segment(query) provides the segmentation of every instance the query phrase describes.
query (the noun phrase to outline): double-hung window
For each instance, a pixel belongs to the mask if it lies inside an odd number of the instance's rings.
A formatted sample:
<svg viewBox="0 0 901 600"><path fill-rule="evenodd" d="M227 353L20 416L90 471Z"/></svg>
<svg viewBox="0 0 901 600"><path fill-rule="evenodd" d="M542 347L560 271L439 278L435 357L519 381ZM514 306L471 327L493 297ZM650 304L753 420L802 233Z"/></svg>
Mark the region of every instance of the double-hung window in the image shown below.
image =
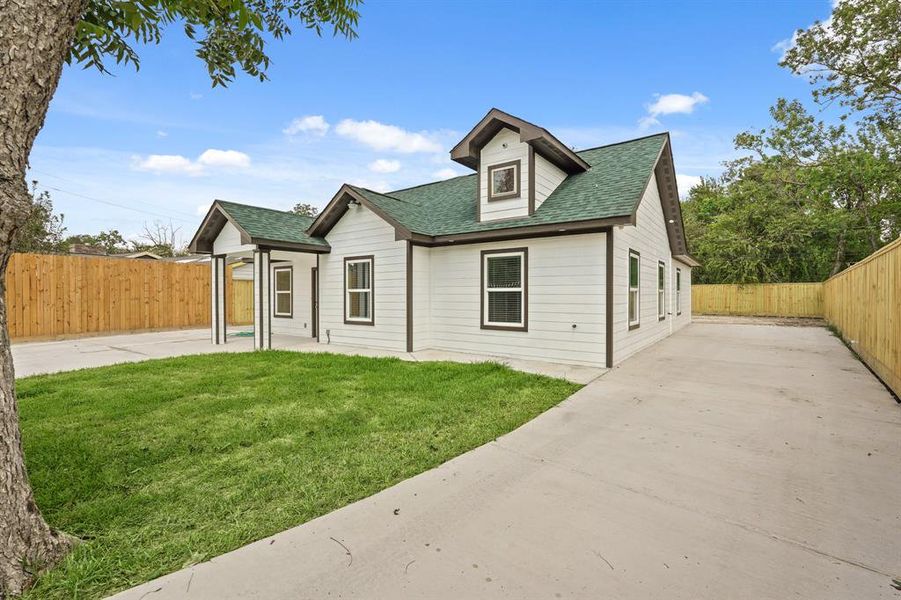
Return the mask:
<svg viewBox="0 0 901 600"><path fill-rule="evenodd" d="M352 257L345 258L345 323L353 324L374 325L374 279L373 275L374 257L370 256Z"/></svg>
<svg viewBox="0 0 901 600"><path fill-rule="evenodd" d="M630 329L634 329L640 326L640 256L637 251L629 250L629 256L628 279L628 323Z"/></svg>
<svg viewBox="0 0 901 600"><path fill-rule="evenodd" d="M681 314L681 269L676 268L675 277L675 294L676 314L679 315Z"/></svg>
<svg viewBox="0 0 901 600"><path fill-rule="evenodd" d="M506 329L523 331L527 330L528 295L528 252L526 247L508 250L482 251L482 327L488 329Z"/></svg>
<svg viewBox="0 0 901 600"><path fill-rule="evenodd" d="M274 316L278 317L291 318L293 313L293 272L291 266L277 266L273 268L274 278Z"/></svg>
<svg viewBox="0 0 901 600"><path fill-rule="evenodd" d="M665 274L666 270L664 261L658 261L657 284L657 304L658 320L664 320L666 315L665 298Z"/></svg>

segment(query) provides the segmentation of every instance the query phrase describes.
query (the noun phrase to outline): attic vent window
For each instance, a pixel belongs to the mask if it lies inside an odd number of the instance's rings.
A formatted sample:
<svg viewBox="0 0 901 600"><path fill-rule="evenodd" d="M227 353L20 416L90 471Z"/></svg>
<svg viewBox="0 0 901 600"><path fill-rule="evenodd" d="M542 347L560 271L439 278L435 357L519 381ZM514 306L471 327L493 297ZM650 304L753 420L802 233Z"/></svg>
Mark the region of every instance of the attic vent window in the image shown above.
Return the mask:
<svg viewBox="0 0 901 600"><path fill-rule="evenodd" d="M488 167L489 186L488 184L489 196L489 200L497 200L515 198L520 195L520 160L509 162Z"/></svg>

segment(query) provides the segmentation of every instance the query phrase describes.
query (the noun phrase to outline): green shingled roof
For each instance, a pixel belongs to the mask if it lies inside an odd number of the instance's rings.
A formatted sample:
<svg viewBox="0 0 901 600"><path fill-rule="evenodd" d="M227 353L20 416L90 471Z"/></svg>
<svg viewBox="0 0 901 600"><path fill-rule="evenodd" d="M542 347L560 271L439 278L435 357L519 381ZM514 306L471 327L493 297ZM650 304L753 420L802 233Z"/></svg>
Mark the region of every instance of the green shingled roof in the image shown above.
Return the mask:
<svg viewBox="0 0 901 600"><path fill-rule="evenodd" d="M241 204L227 201L217 200L217 204L221 206L235 222L253 238L258 239L314 245L328 247L327 243L324 239L310 236L305 233L313 221L311 217L300 215L290 212Z"/></svg>
<svg viewBox="0 0 901 600"><path fill-rule="evenodd" d="M487 231L535 225L560 224L632 215L636 208L667 139L666 133L583 151L576 153L591 166L590 170L567 177L531 216L497 221L478 222L476 210L476 174L468 175L382 194L354 186L349 186L393 219L414 233L435 236ZM252 238L317 245L329 247L324 239L305 234L313 219L288 212L218 201L223 208Z"/></svg>
<svg viewBox="0 0 901 600"><path fill-rule="evenodd" d="M667 138L666 133L583 151L576 153L592 167L588 171L570 176L538 207L533 215L499 221L478 222L476 211L476 174L469 175L383 194L355 187L356 191L413 232L434 236L486 231L534 225L558 224L631 215L638 204Z"/></svg>

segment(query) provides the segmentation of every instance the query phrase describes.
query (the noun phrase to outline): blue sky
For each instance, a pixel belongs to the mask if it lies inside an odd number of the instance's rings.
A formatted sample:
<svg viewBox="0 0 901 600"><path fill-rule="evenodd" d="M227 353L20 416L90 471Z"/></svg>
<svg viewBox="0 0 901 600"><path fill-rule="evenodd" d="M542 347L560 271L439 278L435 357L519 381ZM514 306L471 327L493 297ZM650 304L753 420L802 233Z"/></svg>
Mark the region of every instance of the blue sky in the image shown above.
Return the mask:
<svg viewBox="0 0 901 600"><path fill-rule="evenodd" d="M769 124L767 109L779 96L809 100L809 84L778 66L778 45L798 28L829 17L830 2L567 3L531 2L373 2L363 6L357 41L316 37L303 30L269 47L273 62L268 83L241 76L231 87L211 89L205 68L176 27L160 45L141 49L142 69L118 68L114 77L67 67L31 157L31 176L51 192L56 210L64 213L68 233L91 233L115 227L128 237L137 236L145 223L172 222L188 240L215 197L283 209L303 201L322 207L345 181L385 191L469 172L448 159L448 150L493 106L545 127L566 143L579 149L670 130L682 192L696 176L719 174L721 162L735 156L731 140L738 131Z"/></svg>

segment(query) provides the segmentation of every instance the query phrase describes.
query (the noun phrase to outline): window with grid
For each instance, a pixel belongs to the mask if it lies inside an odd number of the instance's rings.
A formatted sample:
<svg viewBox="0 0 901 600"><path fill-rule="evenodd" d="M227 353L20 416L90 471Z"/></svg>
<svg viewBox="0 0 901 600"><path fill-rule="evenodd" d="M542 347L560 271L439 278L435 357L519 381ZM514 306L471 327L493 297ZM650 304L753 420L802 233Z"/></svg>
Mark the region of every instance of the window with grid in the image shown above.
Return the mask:
<svg viewBox="0 0 901 600"><path fill-rule="evenodd" d="M657 285L657 296L658 318L660 320L664 320L666 311L665 308L665 264L662 260L658 262Z"/></svg>
<svg viewBox="0 0 901 600"><path fill-rule="evenodd" d="M279 317L292 317L293 299L292 267L274 267L274 316Z"/></svg>
<svg viewBox="0 0 901 600"><path fill-rule="evenodd" d="M483 263L484 307L483 324L488 326L518 328L525 327L525 251L512 251L507 252L484 254Z"/></svg>
<svg viewBox="0 0 901 600"><path fill-rule="evenodd" d="M630 328L637 327L640 323L640 256L638 252L629 250L629 266L628 273L629 277L628 298L628 308L629 324Z"/></svg>
<svg viewBox="0 0 901 600"><path fill-rule="evenodd" d="M371 257L347 259L345 263L346 275L346 318L347 322L368 323L373 323L373 309L372 268L373 262Z"/></svg>
<svg viewBox="0 0 901 600"><path fill-rule="evenodd" d="M675 287L676 289L675 294L676 312L677 316L681 314L681 269L676 269L676 283Z"/></svg>

